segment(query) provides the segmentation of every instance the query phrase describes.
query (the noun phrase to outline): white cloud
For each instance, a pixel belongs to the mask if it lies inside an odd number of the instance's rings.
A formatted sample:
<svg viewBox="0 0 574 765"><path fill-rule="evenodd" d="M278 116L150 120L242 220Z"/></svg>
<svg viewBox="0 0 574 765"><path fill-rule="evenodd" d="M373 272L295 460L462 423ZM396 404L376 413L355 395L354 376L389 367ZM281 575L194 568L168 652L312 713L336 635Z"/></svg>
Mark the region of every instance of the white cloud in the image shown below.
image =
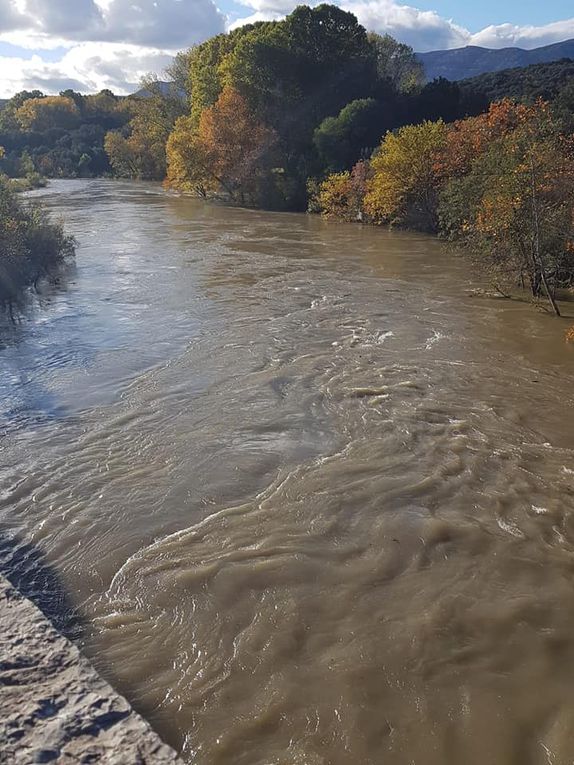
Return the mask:
<svg viewBox="0 0 574 765"><path fill-rule="evenodd" d="M291 0L242 0L241 4L255 11L254 15L261 14L267 20L271 17L278 15L285 15L292 11L298 3ZM317 4L311 0L308 4L311 6ZM239 20L246 23L246 19Z"/></svg>
<svg viewBox="0 0 574 765"><path fill-rule="evenodd" d="M8 97L23 89L39 89L47 93L56 92L70 87L85 92L96 92L106 87L119 94L131 93L137 88L141 77L151 71L162 71L171 62L171 52L131 45L108 43L82 43L73 47L58 62L46 62L38 54L29 59L4 56L0 58L0 69L2 73L0 84L0 97Z"/></svg>
<svg viewBox="0 0 574 765"><path fill-rule="evenodd" d="M392 0L343 0L341 7L355 14L360 22L369 30L388 34L412 46L418 51L435 49L460 47L468 44L470 34L467 30L440 16L434 11L423 11L411 6L398 4Z"/></svg>
<svg viewBox="0 0 574 765"><path fill-rule="evenodd" d="M504 24L496 26L490 26L470 37L472 44L487 47L499 48L504 47L520 47L529 49L547 45L565 40L574 38L574 18L539 26L518 26L510 24Z"/></svg>
<svg viewBox="0 0 574 765"><path fill-rule="evenodd" d="M228 24L228 30L231 31L245 25L263 21L275 21L280 20L285 17L285 16L288 11L284 12L276 12L265 10L267 11L258 11L246 17L242 17Z"/></svg>
<svg viewBox="0 0 574 765"><path fill-rule="evenodd" d="M214 0L19 0L18 8L13 0L0 0L0 36L6 40L6 34L15 31L28 34L32 42L41 37L48 38L55 37L72 42L99 41L121 42L170 49L189 46L223 30L225 26L225 17L216 7Z"/></svg>
<svg viewBox="0 0 574 765"><path fill-rule="evenodd" d="M4 56L0 58L0 93L11 96L16 90L38 88L48 93L71 87L87 92L107 87L119 93L129 92L136 86L142 75L163 70L176 50L188 47L224 30L226 19L216 6L214 0L0 0L0 40L37 53L46 50L63 48L68 50L58 62L46 61L36 54L31 58Z"/></svg>
<svg viewBox="0 0 574 765"><path fill-rule="evenodd" d="M224 30L225 19L212 0L112 0L103 12L105 39L127 41L139 44L159 46L167 48L187 47L192 44L200 42L212 35Z"/></svg>

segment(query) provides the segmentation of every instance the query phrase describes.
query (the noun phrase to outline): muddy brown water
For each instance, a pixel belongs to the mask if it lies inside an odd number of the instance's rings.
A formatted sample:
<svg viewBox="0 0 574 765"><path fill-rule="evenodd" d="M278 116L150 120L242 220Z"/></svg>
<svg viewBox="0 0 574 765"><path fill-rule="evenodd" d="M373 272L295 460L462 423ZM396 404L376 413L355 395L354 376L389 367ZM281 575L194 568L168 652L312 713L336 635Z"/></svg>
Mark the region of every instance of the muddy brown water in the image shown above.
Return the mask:
<svg viewBox="0 0 574 765"><path fill-rule="evenodd" d="M430 237L331 223L302 215L280 215L216 207L163 193L158 187L101 181L56 182L39 194L57 217L62 215L79 242L76 273L14 327L3 326L0 352L1 528L41 552L88 623L83 650L192 765L566 765L574 762L574 355L563 343L567 321L554 320L521 303L475 298L465 265Z"/></svg>

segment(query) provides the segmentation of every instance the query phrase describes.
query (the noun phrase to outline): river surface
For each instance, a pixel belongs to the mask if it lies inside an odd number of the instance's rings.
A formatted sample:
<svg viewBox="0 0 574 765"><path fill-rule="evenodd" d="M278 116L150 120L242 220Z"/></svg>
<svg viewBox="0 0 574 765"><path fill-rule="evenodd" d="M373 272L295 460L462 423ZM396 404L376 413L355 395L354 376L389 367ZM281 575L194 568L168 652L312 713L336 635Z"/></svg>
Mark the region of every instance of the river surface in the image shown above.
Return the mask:
<svg viewBox="0 0 574 765"><path fill-rule="evenodd" d="M38 194L78 239L77 268L59 289L47 292L17 326L3 325L0 348L0 515L2 534L36 550L59 578L85 622L83 647L101 670L193 765L571 765L574 761L574 352L563 343L567 325L518 302L475 297L465 264L429 237L333 223L302 215L281 215L218 207L164 193L159 187L97 180L56 182Z"/></svg>

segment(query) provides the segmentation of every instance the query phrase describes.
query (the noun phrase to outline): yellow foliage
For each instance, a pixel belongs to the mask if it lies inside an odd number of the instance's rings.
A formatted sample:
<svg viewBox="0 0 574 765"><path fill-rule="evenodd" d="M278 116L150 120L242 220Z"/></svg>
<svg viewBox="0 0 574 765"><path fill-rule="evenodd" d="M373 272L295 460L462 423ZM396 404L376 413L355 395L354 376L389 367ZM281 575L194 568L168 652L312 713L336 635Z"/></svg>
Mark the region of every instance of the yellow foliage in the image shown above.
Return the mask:
<svg viewBox="0 0 574 765"><path fill-rule="evenodd" d="M172 187L184 191L197 191L204 192L214 187L215 179L210 175L209 166L209 159L193 125L192 117L181 117L176 123L173 131L168 140L166 152L168 165L167 184Z"/></svg>
<svg viewBox="0 0 574 765"><path fill-rule="evenodd" d="M26 100L16 112L16 118L23 130L30 130L45 131L53 128L70 129L76 127L80 121L80 112L75 102L70 98L62 96L48 96L41 98L33 98Z"/></svg>
<svg viewBox="0 0 574 765"><path fill-rule="evenodd" d="M337 218L350 221L363 220L363 203L367 181L369 174L369 163L360 160L353 168L351 172L344 172L331 174L320 184L317 191L311 195L310 208L328 218Z"/></svg>
<svg viewBox="0 0 574 765"><path fill-rule="evenodd" d="M318 208L325 217L332 218L346 218L348 213L351 193L352 193L350 171L332 174L324 181L320 184L318 193L315 199L316 204Z"/></svg>
<svg viewBox="0 0 574 765"><path fill-rule="evenodd" d="M367 185L367 193L365 199L365 210L375 221L390 223L404 221L408 213L415 214L426 227L434 228L435 222L436 195L440 179L436 169L436 157L446 142L447 127L442 121L434 122L427 121L419 125L403 127L395 133L388 133L371 161L372 176Z"/></svg>

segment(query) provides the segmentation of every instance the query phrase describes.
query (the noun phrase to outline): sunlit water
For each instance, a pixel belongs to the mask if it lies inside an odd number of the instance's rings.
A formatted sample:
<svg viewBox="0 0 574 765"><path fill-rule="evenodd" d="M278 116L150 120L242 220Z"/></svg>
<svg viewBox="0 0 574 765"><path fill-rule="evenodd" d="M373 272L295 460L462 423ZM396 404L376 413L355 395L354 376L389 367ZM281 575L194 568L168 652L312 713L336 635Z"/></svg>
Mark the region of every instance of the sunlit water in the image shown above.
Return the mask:
<svg viewBox="0 0 574 765"><path fill-rule="evenodd" d="M3 325L0 350L1 516L3 534L34 546L56 572L85 621L84 649L107 676L193 765L566 765L574 761L574 358L562 339L567 325L521 303L473 297L466 265L429 237L324 222L312 217L227 209L169 195L152 186L100 181L57 182L39 195L78 238L77 268L16 326Z"/></svg>

